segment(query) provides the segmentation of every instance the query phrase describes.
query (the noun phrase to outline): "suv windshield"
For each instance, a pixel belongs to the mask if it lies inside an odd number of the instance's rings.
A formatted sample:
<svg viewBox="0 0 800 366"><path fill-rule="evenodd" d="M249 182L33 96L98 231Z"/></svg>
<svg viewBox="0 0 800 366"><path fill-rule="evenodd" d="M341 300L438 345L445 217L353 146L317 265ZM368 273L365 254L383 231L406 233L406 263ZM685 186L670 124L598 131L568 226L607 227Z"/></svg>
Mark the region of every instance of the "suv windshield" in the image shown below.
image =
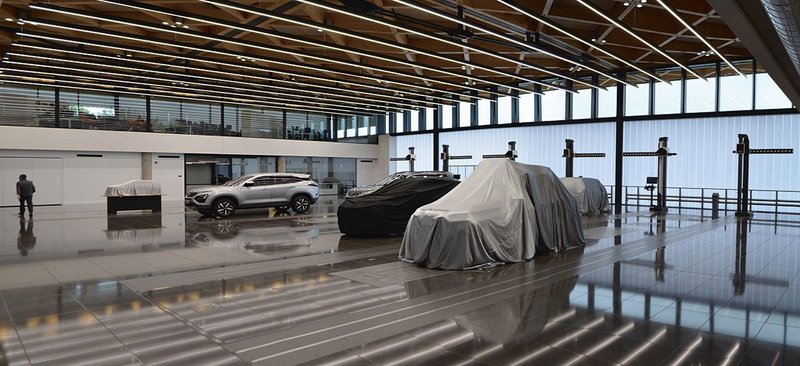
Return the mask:
<svg viewBox="0 0 800 366"><path fill-rule="evenodd" d="M253 175L245 175L243 176L227 182L222 185L230 187L233 186L237 186L241 184L247 180L253 177Z"/></svg>

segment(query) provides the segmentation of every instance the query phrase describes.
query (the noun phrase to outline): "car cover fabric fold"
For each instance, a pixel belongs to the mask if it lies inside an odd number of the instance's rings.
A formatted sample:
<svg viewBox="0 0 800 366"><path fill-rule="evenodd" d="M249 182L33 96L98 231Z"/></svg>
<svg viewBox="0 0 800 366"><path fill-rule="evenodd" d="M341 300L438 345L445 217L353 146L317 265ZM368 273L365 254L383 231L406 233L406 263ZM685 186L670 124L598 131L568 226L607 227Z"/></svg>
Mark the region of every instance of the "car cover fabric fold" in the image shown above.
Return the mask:
<svg viewBox="0 0 800 366"><path fill-rule="evenodd" d="M517 262L530 260L538 251L558 251L584 244L583 233L577 204L554 173L547 167L523 164L505 159L489 159L480 163L467 180L433 203L420 207L409 220L399 253L400 259L430 268L453 269L465 269L496 264L503 262Z"/></svg>
<svg viewBox="0 0 800 366"><path fill-rule="evenodd" d="M459 184L457 180L431 177L429 178L409 178L396 180L367 195L349 198L340 204L337 212L339 229L343 233L350 236L362 237L398 235L403 233L410 217L417 208L437 200Z"/></svg>
<svg viewBox="0 0 800 366"><path fill-rule="evenodd" d="M599 180L593 178L579 177L565 177L560 179L567 190L575 199L581 214L598 214L610 211L608 195L606 188Z"/></svg>

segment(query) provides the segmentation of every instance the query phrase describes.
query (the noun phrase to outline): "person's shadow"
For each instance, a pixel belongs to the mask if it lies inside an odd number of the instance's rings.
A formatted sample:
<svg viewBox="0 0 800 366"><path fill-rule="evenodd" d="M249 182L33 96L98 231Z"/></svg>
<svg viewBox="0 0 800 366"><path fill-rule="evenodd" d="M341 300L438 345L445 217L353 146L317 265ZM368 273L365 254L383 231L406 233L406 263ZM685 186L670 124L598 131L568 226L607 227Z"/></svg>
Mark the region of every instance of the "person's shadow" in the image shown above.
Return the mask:
<svg viewBox="0 0 800 366"><path fill-rule="evenodd" d="M36 238L33 232L33 221L20 220L20 226L19 233L17 239L17 247L20 252L21 256L27 256L29 250L31 250L35 247L36 243Z"/></svg>

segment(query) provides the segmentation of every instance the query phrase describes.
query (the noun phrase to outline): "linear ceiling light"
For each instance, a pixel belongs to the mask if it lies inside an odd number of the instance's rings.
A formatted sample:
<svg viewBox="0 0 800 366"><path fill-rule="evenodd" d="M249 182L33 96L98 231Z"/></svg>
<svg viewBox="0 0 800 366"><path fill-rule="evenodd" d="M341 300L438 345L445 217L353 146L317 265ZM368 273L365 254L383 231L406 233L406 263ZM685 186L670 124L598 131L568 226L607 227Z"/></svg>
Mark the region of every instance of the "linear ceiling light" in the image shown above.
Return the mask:
<svg viewBox="0 0 800 366"><path fill-rule="evenodd" d="M533 50L546 55L574 65L594 72L605 77L631 86L635 86L613 76L579 62L577 62L568 58L549 51L537 45L527 43L495 31L483 26L435 9L423 5L413 1L405 0L393 0L396 2L438 17L449 20L454 22L494 36L505 41L510 42L526 49Z"/></svg>
<svg viewBox="0 0 800 366"><path fill-rule="evenodd" d="M690 24L680 17L676 10L668 4L662 0L656 0L666 11L676 19L686 28L692 33L712 51L718 55L729 67L737 72L740 76L745 76L738 68L733 65L731 61L722 54L719 50L709 43L707 39L699 34L699 32Z"/></svg>
<svg viewBox="0 0 800 366"><path fill-rule="evenodd" d="M686 70L687 72L700 79L707 80L687 66L675 59L664 51L638 35L629 27L610 16L590 2L586 0L575 0L579 3L615 26L621 29L639 41L652 49L652 50L668 59L675 64Z"/></svg>
<svg viewBox="0 0 800 366"><path fill-rule="evenodd" d="M381 84L375 85L358 82L318 76L276 69L269 69L244 63L234 64L212 59L192 57L176 53L159 52L137 47L123 47L118 45L82 39L31 32L23 30L15 32L20 36L54 41L58 41L70 43L124 51L129 50L134 51L138 54L147 54L162 57L176 58L191 61L220 65L254 71L281 74L293 77L298 77L340 84L351 85L395 93L399 91L406 94L429 98L459 102L459 98L448 97L428 94L411 90L391 88L387 84L394 84L394 81L384 81L385 87ZM233 58L233 54L212 50L205 50L197 47L182 45L178 47L212 53ZM147 39L146 42L175 46L174 44ZM11 43L14 45L44 49L48 48L18 43ZM295 65L284 61L284 64ZM391 97L387 95L378 94L385 97ZM132 39L126 36L122 39ZM311 68L298 65L297 67ZM127 61L133 61L129 57ZM177 68L180 65L172 65ZM341 91L352 91L345 89Z"/></svg>
<svg viewBox="0 0 800 366"><path fill-rule="evenodd" d="M209 96L221 99L235 101L246 101L252 103L261 103L279 108L285 105L300 105L332 111L339 113L352 113L356 112L374 114L384 114L385 110L377 110L356 108L344 109L346 108L326 107L324 103L312 103L302 100L292 100L272 101L273 98L255 96L247 94L226 92L214 90L188 87L179 85L168 85L112 79L90 76L67 74L43 71L16 68L4 66L0 66L0 70L20 73L42 75L50 75L49 79L51 79L55 82L76 83L80 85L97 85L97 83L85 83L81 81L57 79L54 77L66 77L84 80L93 80L97 82L101 82L110 87L126 88L130 90L158 91L181 96L192 96L196 97ZM129 84L132 86L122 85L118 84ZM239 96L242 98L232 97L234 96ZM211 93L221 93L221 95Z"/></svg>
<svg viewBox="0 0 800 366"><path fill-rule="evenodd" d="M312 22L254 7L236 3L225 0L200 0L200 1L222 7L267 17L273 18L293 24L359 39L365 41L437 59L458 64L465 68L479 69L499 75L531 83L547 86L551 85L526 77L491 67L449 57L400 43L391 42L383 39L366 35L321 23ZM519 88L529 93L534 91L521 88ZM503 87L510 87L507 84Z"/></svg>
<svg viewBox="0 0 800 366"><path fill-rule="evenodd" d="M383 68L328 57L309 54L288 49L234 39L185 29L173 28L159 24L151 24L103 15L97 15L88 12L46 4L35 3L28 6L34 9L47 11L95 20L111 22L154 31L186 36L271 52L276 52L291 56L313 59L324 62L328 62L344 66L379 72L448 86L461 89L467 89L479 92L486 92L498 95L511 95L495 91L489 91L476 87ZM36 25L41 25L87 33L116 37L142 42L142 37L125 34L104 32L83 27L75 27L66 24L42 20L27 20L24 22ZM465 97L476 98L472 95L425 86L392 80L393 83L409 87L428 90L434 92L460 94ZM242 54L238 55L248 59L274 63L281 63L282 61L264 58L252 55ZM318 66L303 65L306 69L342 74L340 70L322 68ZM349 72L347 76L355 76L375 81L375 77ZM193 47L205 52L212 52L209 48ZM157 42L171 46L175 46L175 43Z"/></svg>
<svg viewBox="0 0 800 366"><path fill-rule="evenodd" d="M498 2L547 26L570 38L571 38L616 60L660 82L664 82L671 84L670 82L662 79L655 74L645 70L617 55L601 47L593 42L585 40L574 34L558 24L551 22L541 15L508 0L497 0Z"/></svg>
<svg viewBox="0 0 800 366"><path fill-rule="evenodd" d="M167 15L175 17L178 16L187 19L208 24L234 29L269 37L279 38L291 41L342 52L376 59L404 66L409 66L408 60L398 59L389 57L379 54L348 47L321 42L246 25L241 25L238 23L223 21L212 18L190 14L152 5L122 0L98 0L107 3L139 10ZM450 71L435 67L418 63L414 63L412 66L422 69L455 77L470 79L484 83L525 92L530 92L529 90L497 82L487 79Z"/></svg>
<svg viewBox="0 0 800 366"><path fill-rule="evenodd" d="M52 70L57 70L90 73L94 75L104 75L151 80L175 83L186 86L191 84L208 88L204 89L176 87L172 85L159 84L155 83L147 83L147 85L171 88L186 89L196 91L202 91L206 90L211 92L226 93L230 95L236 95L244 97L250 97L281 102L289 102L302 101L302 102L320 106L330 106L332 110L340 106L344 103L350 105L354 108L366 110L374 110L377 112L389 110L398 112L398 108L388 108L390 107L368 104L356 103L356 104L339 101L334 104L335 100L306 96L296 96L293 99L291 94L283 93L268 92L260 90L248 89L244 90L235 86L221 85L174 79L166 79L162 77L147 76L89 69L77 69L73 67L67 67L48 64L40 64L8 60L4 60L3 64L18 65L39 68L46 68ZM53 75L90 79L96 78L95 76L78 75L71 73L49 73ZM115 81L119 83L141 83L136 81L97 78L102 81ZM288 97L264 96L263 93L272 94L280 94ZM216 90L212 88L218 88L235 90L235 92ZM13 69L22 72L33 72L32 70L24 69ZM250 94L244 94L240 92L252 93Z"/></svg>
<svg viewBox="0 0 800 366"><path fill-rule="evenodd" d="M305 93L319 95L328 95L332 97L347 99L352 99L369 103L362 104L377 106L385 106L374 103L380 101L390 106L403 106L409 108L418 108L422 105L395 102L348 95L344 95L337 93L313 90L304 90L300 88L294 88L256 83L238 80L218 78L193 74L180 73L154 69L149 69L117 65L106 63L101 63L62 58L9 51L5 55L14 57L31 58L39 60L52 61L104 68L165 75L180 78L188 77L212 81L242 85L259 88L267 87L274 89L289 91L293 93ZM188 68L185 66L180 66L172 64L168 64L152 62L145 62L162 67L173 67ZM270 81L285 81L278 79L263 78L251 75L246 75L250 79L262 79ZM222 74L233 76L241 76L243 75L217 70ZM286 93L276 92L272 90L265 90L264 92L279 94L295 95ZM114 59L114 56L104 56L109 59ZM215 70L195 69L212 72ZM134 77L138 77L141 75L130 75ZM104 57L101 54L97 57ZM126 59L126 61L131 61L131 59Z"/></svg>
<svg viewBox="0 0 800 366"><path fill-rule="evenodd" d="M348 10L342 7L327 3L314 0L297 0L297 1L331 11L350 16L370 22L393 28L434 40L460 48L462 48L513 63L523 67L535 70L551 75L595 88L602 89L602 88L586 82L579 79L557 73L537 65L521 61L517 59L483 49L470 44L457 42L449 39L425 32L400 25L395 22L391 22L362 15ZM556 85L540 82L535 82L537 84L574 93L574 91Z"/></svg>
<svg viewBox="0 0 800 366"><path fill-rule="evenodd" d="M111 92L141 96L148 96L173 99L182 100L188 100L215 103L220 103L220 100L185 96L167 95L158 93L151 91L141 91L137 92L125 90L112 89L110 85L108 88L97 88L97 83L77 83L79 86L70 85L63 86L70 89L103 92ZM23 79L23 81L12 80L8 81L15 84L29 85L52 88L60 86L55 84L57 80L47 80L50 82L42 82L40 78L0 74L0 78L10 78ZM301 108L294 105L284 105L277 108L304 112L312 112L336 114L326 110L311 109L305 107ZM276 108L270 105L258 103L236 102L232 104L262 108ZM355 113L351 113L357 115L372 116L375 114ZM90 86L80 86L81 84Z"/></svg>

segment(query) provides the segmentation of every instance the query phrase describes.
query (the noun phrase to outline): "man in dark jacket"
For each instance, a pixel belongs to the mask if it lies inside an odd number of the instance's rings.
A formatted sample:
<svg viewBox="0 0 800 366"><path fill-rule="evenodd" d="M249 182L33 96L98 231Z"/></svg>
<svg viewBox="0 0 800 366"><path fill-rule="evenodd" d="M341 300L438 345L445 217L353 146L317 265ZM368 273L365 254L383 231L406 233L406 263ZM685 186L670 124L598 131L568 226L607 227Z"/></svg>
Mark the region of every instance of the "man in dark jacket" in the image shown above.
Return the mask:
<svg viewBox="0 0 800 366"><path fill-rule="evenodd" d="M33 204L32 201L33 195L36 191L35 187L32 181L27 180L27 176L23 174L19 176L19 180L16 185L16 189L17 197L20 203L20 207L19 216L23 218L24 214L25 202L27 204L29 215L32 219Z"/></svg>

